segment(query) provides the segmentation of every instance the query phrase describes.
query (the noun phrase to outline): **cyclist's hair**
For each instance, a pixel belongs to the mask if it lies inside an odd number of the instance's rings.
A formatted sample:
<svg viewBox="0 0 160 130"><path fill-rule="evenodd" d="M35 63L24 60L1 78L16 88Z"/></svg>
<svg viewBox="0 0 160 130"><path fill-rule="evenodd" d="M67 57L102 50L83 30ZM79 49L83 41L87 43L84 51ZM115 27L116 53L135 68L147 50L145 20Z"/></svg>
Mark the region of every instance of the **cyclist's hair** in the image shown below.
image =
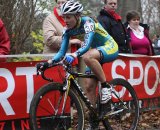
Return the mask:
<svg viewBox="0 0 160 130"><path fill-rule="evenodd" d="M94 16L90 16L90 19L91 17L94 21L94 22L98 23L98 21L96 17Z"/></svg>

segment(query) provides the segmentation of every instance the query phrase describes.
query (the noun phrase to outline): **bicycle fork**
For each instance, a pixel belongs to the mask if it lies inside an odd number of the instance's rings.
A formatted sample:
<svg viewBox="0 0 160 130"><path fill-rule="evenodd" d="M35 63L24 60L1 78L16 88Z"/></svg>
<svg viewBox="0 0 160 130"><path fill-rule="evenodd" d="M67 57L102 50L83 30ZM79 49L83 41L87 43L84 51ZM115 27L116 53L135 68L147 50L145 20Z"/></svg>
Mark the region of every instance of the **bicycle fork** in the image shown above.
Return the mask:
<svg viewBox="0 0 160 130"><path fill-rule="evenodd" d="M66 79L65 84L62 88L61 92L61 96L59 97L61 97L58 102L57 108L55 114L59 113L58 112L58 109L63 98L62 110L61 111L61 116L64 112L64 111L67 99L70 87L70 78L71 78L69 73L66 74ZM63 97L64 95L64 99Z"/></svg>

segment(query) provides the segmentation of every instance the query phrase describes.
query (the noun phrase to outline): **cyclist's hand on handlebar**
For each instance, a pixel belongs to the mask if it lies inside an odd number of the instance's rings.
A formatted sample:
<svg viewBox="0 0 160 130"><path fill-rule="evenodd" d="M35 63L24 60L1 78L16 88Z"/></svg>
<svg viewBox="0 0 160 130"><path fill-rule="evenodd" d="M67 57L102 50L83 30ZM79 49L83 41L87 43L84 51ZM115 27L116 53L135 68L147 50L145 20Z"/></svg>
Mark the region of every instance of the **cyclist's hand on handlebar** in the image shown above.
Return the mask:
<svg viewBox="0 0 160 130"><path fill-rule="evenodd" d="M45 70L49 67L49 63L47 62L41 62L37 64L36 63L37 72L39 72L40 70L40 72Z"/></svg>
<svg viewBox="0 0 160 130"><path fill-rule="evenodd" d="M75 58L71 55L66 55L66 56L63 61L65 64L72 64L72 62L73 62Z"/></svg>

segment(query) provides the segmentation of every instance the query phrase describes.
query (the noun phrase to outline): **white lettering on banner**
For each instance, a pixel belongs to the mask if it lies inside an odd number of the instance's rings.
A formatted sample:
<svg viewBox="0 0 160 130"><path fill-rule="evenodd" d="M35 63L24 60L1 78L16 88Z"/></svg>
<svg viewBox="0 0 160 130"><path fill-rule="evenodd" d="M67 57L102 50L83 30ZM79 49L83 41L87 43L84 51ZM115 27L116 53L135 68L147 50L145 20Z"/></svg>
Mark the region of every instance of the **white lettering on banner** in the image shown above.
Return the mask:
<svg viewBox="0 0 160 130"><path fill-rule="evenodd" d="M133 85L138 85L142 83L143 77L143 70L142 63L139 61L135 60L131 60L130 63L130 78L128 80L131 84L131 85L135 86ZM139 68L140 72L140 74L138 78L134 78L134 68Z"/></svg>
<svg viewBox="0 0 160 130"><path fill-rule="evenodd" d="M112 65L111 72L112 77L115 78L120 78L125 79L125 77L116 73L116 68L119 66L121 66L123 69L124 70L126 66L125 62L123 60L117 59L119 60L115 60Z"/></svg>
<svg viewBox="0 0 160 130"><path fill-rule="evenodd" d="M34 84L33 75L36 75L36 68L34 67L18 67L16 70L16 75L26 75L27 89L27 113L29 113L29 110L30 104L34 94Z"/></svg>
<svg viewBox="0 0 160 130"><path fill-rule="evenodd" d="M117 66L121 66L124 70L126 66L125 62L119 59L117 60L115 60L112 65L111 74L113 78L121 78L125 79L125 77L121 75L118 75L116 72L116 70ZM123 97L125 93L126 89L124 88L120 91L116 93L121 97ZM116 96L114 95L113 94L114 98L116 98L118 97L114 97ZM116 91L115 90L115 92L116 92Z"/></svg>
<svg viewBox="0 0 160 130"><path fill-rule="evenodd" d="M153 61L149 61L146 66L145 68L145 72L144 76L145 74L144 79L144 87L146 91L147 94L149 95L153 95L157 89L159 81L159 70L157 64ZM151 67L153 67L156 73L156 80L152 88L150 87L149 89L148 82L148 72Z"/></svg>
<svg viewBox="0 0 160 130"><path fill-rule="evenodd" d="M130 60L129 64L130 70L129 68L130 72L129 71L130 75L130 76L128 80L129 83L134 86L134 85L138 85L142 84L144 78L144 87L145 91L148 95L152 95L156 92L158 85L160 81L159 69L157 65L154 60L148 61L148 62L144 68L143 67L141 62L137 60ZM116 70L118 66L122 67L124 71L126 64L123 60L118 59L114 61L112 65L111 72L113 78L117 78L117 77L125 79L125 77L116 73ZM149 74L149 70L151 67L155 70L156 76L156 80L153 86L154 87L150 87L148 86L149 78L148 80ZM135 67L136 68L138 68L140 72L140 73L138 78L134 78ZM123 96L125 94L124 89L120 92L120 96Z"/></svg>
<svg viewBox="0 0 160 130"><path fill-rule="evenodd" d="M6 79L8 85L6 90L5 91L0 93L0 103L6 114L7 115L14 115L15 113L12 107L11 106L11 105L7 99L13 94L15 88L15 84L14 77L13 77L11 72L7 69L3 68L0 68L0 76Z"/></svg>

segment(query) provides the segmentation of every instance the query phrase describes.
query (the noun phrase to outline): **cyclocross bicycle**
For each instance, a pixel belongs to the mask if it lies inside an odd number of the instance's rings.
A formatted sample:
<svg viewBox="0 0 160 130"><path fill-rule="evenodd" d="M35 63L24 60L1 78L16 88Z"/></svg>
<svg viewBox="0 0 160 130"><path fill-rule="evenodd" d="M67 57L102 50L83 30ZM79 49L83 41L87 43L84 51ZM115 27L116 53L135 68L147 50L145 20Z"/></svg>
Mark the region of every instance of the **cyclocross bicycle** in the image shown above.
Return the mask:
<svg viewBox="0 0 160 130"><path fill-rule="evenodd" d="M119 78L114 79L109 82L114 90L112 90L111 109L104 115L100 117L100 110L101 106L100 101L100 89L98 90L97 99L97 104L95 109L85 95L82 89L77 82L76 78L96 78L95 74L86 74L78 73L74 72L71 66L67 66L62 63L56 63L52 67L58 66L62 66L66 72L65 80L63 84L61 83L53 82L53 80L45 76L44 71L41 74L42 78L51 82L38 89L31 102L30 109L30 126L32 130L85 130L87 126L87 121L85 118L84 104L93 115L94 115L95 119L102 128L103 125L103 130L135 130L137 126L139 117L139 109L138 100L135 92L133 88L130 83L123 79Z"/></svg>

